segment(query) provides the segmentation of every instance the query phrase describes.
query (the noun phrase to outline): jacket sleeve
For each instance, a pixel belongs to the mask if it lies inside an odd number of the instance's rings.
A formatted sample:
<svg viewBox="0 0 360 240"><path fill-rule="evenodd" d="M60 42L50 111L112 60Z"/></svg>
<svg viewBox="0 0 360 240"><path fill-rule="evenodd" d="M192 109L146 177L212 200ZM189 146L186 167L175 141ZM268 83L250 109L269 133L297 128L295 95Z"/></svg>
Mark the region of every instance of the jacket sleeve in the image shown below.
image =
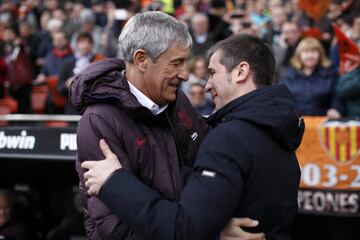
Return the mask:
<svg viewBox="0 0 360 240"><path fill-rule="evenodd" d="M80 167L81 162L88 160L102 160L104 157L99 147L99 139L104 138L121 161L124 166L129 166L127 156L118 140L118 137L115 130L111 128L112 125L106 121L103 117L96 114L91 113L83 116L79 124L77 131L77 142L78 150L77 169L80 180L80 189L82 197L82 201L84 206L85 220L85 227L89 239L123 239L135 233L120 219L114 215L106 206L104 203L94 196L87 196L86 189L84 182L84 170ZM118 189L116 191L121 189L118 184Z"/></svg>
<svg viewBox="0 0 360 240"><path fill-rule="evenodd" d="M234 212L241 198L244 181L244 173L247 167L239 165L239 158L244 159L241 146L236 141L231 131L221 131L219 126L209 134L200 149L194 170L184 190L179 203L168 201L156 192L143 184L125 170L117 170L110 176L102 187L99 195L102 200L116 215L120 216L145 239L168 240L174 239L201 240L215 239ZM113 191L119 185L126 186L120 191Z"/></svg>
<svg viewBox="0 0 360 240"><path fill-rule="evenodd" d="M346 99L350 99L359 97L360 93L360 67L357 68L357 69L342 76L341 76L337 85L337 89L336 89L339 96L340 97Z"/></svg>

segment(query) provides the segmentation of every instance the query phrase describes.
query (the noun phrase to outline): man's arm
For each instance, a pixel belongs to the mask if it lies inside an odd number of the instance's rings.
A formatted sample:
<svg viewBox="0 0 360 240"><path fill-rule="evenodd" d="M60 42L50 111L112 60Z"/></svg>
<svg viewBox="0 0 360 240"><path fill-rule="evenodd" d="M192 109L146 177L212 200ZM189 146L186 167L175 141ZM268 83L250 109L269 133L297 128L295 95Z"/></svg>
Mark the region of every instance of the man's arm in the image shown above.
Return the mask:
<svg viewBox="0 0 360 240"><path fill-rule="evenodd" d="M240 146L236 146L236 142L230 134L215 130L211 132L200 149L194 172L185 188L179 203L172 202L165 199L160 195L123 170L118 170L112 173L100 190L100 197L113 211L116 215L120 216L131 226L146 239L215 239L221 231L227 221L232 215L240 200L243 186L243 172L247 167L240 166L235 159L244 157ZM87 180L86 185L91 189L91 185L98 180L103 182L107 176L94 174L94 165L85 162L82 166L91 170L84 176ZM122 191L112 191L120 185L122 186ZM121 168L118 164L116 168Z"/></svg>

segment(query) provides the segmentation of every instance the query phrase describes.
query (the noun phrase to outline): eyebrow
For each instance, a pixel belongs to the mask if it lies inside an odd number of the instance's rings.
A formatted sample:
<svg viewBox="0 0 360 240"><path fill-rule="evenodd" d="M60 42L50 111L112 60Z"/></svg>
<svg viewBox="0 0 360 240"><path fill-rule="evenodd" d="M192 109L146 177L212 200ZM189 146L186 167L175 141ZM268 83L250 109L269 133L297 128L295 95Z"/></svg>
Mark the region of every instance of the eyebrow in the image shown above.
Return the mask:
<svg viewBox="0 0 360 240"><path fill-rule="evenodd" d="M171 62L182 61L189 60L190 57L184 58L186 57L177 57L179 58L175 58L170 60Z"/></svg>

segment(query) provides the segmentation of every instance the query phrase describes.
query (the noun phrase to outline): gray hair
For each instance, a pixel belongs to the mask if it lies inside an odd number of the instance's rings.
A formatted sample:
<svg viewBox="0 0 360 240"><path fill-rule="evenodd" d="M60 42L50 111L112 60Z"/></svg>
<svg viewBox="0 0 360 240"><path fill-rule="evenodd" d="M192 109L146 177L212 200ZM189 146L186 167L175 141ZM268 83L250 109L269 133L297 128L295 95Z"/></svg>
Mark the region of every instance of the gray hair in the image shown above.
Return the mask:
<svg viewBox="0 0 360 240"><path fill-rule="evenodd" d="M133 63L133 55L136 50L143 49L149 55L152 60L156 60L173 44L177 44L185 48L190 48L192 45L192 40L190 35L185 26L180 22L174 18L164 13L157 11L151 11L137 14L128 20L119 37L119 51L120 57L129 62Z"/></svg>

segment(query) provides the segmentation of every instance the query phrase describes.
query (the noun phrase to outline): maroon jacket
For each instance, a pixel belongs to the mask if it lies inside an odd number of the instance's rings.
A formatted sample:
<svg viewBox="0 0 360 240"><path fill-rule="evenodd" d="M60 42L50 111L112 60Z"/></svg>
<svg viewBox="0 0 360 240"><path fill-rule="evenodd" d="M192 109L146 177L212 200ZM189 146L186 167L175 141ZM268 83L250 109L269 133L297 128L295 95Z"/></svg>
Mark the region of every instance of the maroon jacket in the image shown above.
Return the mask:
<svg viewBox="0 0 360 240"><path fill-rule="evenodd" d="M99 160L104 158L99 147L99 141L102 137L110 146L112 150L118 157L124 168L152 188L157 190L168 199L179 199L185 181L186 175L190 172L196 157L197 150L208 130L207 126L203 120L192 107L184 93L179 91L176 102L170 103L164 112L158 115L154 115L146 108L140 105L136 98L130 93L128 84L122 73L125 67L124 61L116 59L108 59L91 65L76 77L71 87L70 96L71 102L83 116L79 123L77 131L77 140L78 152L76 166L80 179L80 187L85 213L85 223L88 239L141 239L124 222L119 219L96 197L90 197L86 195L83 176L83 170L79 165L86 160Z"/></svg>

